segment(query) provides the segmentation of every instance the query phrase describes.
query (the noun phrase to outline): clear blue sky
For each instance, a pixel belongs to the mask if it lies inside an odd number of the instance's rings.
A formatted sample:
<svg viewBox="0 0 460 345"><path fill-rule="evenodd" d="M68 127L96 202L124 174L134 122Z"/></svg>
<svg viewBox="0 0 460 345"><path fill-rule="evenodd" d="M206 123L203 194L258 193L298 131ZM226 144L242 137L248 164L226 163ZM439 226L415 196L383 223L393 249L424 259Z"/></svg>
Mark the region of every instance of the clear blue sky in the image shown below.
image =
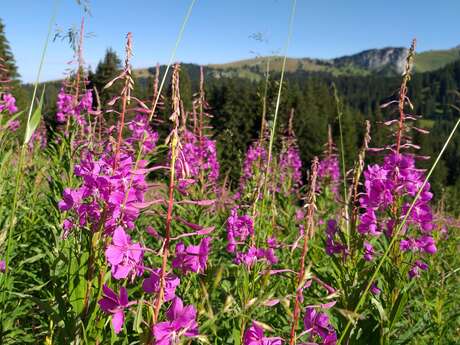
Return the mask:
<svg viewBox="0 0 460 345"><path fill-rule="evenodd" d="M298 0L293 37L288 55L295 57L329 58L358 52L365 49L392 46L408 46L412 37L417 37L419 51L450 48L460 44L460 26L458 20L460 13L460 0ZM177 56L178 61L201 63L220 63L254 56L254 52L265 56L282 49L287 33L287 27L291 0L197 0ZM145 67L167 61L190 0L90 0L91 14L87 19L87 30L95 34L85 42L85 59L88 65L95 67L107 47L112 47L122 55L125 34L129 31L133 32L135 55L133 61L134 67ZM11 45L23 80L32 81L35 76L54 0L15 0L3 2L0 16L6 27L6 33ZM58 41L50 44L41 80L57 79L61 77L68 61L72 59L72 52L67 43ZM79 25L83 11L74 0L61 0L56 27L67 29L74 25ZM259 42L249 36L258 32L263 33L267 41Z"/></svg>

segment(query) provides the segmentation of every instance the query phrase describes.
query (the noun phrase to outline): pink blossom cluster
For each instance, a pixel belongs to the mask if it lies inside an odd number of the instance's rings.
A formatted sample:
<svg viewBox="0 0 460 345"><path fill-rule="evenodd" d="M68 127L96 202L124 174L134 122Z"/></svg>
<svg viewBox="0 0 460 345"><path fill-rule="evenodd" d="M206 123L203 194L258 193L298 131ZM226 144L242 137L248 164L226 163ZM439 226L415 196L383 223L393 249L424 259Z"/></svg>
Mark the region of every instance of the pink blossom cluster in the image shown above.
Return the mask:
<svg viewBox="0 0 460 345"><path fill-rule="evenodd" d="M125 140L127 143L133 146L136 144L142 144L142 151L144 154L151 153L155 148L159 138L158 133L153 130L148 122L148 116L143 114L137 114L133 120L128 124L128 127L131 132L131 136Z"/></svg>
<svg viewBox="0 0 460 345"><path fill-rule="evenodd" d="M264 169L268 158L268 155L264 147L258 142L254 142L249 148L246 155L243 165L243 171L240 184L242 191L247 182L253 178L254 173L258 170Z"/></svg>
<svg viewBox="0 0 460 345"><path fill-rule="evenodd" d="M255 264L258 260L264 260L272 265L277 263L278 259L275 253L275 249L279 247L279 246L275 238L271 237L267 239L267 248L258 248L253 245L250 245L246 252L242 251L238 251L238 245L245 245L248 237L254 235L254 226L252 218L247 215L238 215L238 207L231 209L231 213L227 220L227 251L231 253L235 253L235 258L234 262L237 264L243 264L248 267L250 267Z"/></svg>
<svg viewBox="0 0 460 345"><path fill-rule="evenodd" d="M185 130L182 136L182 141L175 167L177 176L179 181L179 189L184 192L187 188L189 186L193 184L202 177L206 179L206 181L212 185L215 185L218 179L220 166L217 157L216 142L206 137L199 138L191 131Z"/></svg>
<svg viewBox="0 0 460 345"><path fill-rule="evenodd" d="M75 175L81 177L83 183L80 187L73 189L65 188L62 199L59 203L59 208L63 211L73 211L74 215L66 219L64 223L65 235L76 226L89 228L93 231L98 231L97 227L102 226L106 234L111 234L119 226L130 229L134 228L134 221L139 217L139 209L144 201L144 194L147 188L143 170L147 161L140 160L136 171L134 167L134 162L132 156L125 154L121 154L118 166L114 170L114 157L105 153L99 158L87 151L80 163L75 166Z"/></svg>
<svg viewBox="0 0 460 345"><path fill-rule="evenodd" d="M331 155L319 161L318 170L318 181L317 183L319 188L326 186L330 186L333 193L337 196L339 192L338 188L340 180L340 166L339 161L336 155Z"/></svg>
<svg viewBox="0 0 460 345"><path fill-rule="evenodd" d="M10 93L2 93L0 99L0 112L8 112L10 115L15 113L19 110L18 109L16 105L16 100L14 96Z"/></svg>
<svg viewBox="0 0 460 345"><path fill-rule="evenodd" d="M265 337L263 329L258 322L253 321L251 326L245 331L243 341L243 345L282 345L284 341L282 338L276 337Z"/></svg>
<svg viewBox="0 0 460 345"><path fill-rule="evenodd" d="M67 122L68 118L74 117L80 126L86 125L86 121L81 115L82 113L90 111L92 107L93 100L92 91L87 89L83 94L78 102L75 100L75 96L66 92L62 87L57 96L56 104L57 108L56 119L58 123L63 123Z"/></svg>
<svg viewBox="0 0 460 345"><path fill-rule="evenodd" d="M370 165L364 173L365 179L365 193L360 199L360 205L365 211L360 217L360 223L357 230L362 234L377 237L384 233L388 237L392 237L395 225L403 220L407 214L413 199L424 182L424 171L416 168L413 155L392 153L385 157L383 165ZM423 254L433 254L437 251L434 238L430 235L434 229L432 210L429 203L433 196L428 182L423 189L411 212L408 216L406 225L399 234L402 238L399 248L403 252L413 251ZM373 253L369 242L365 248L365 254L369 260ZM389 210L396 210L397 214L389 216ZM413 268L418 272L416 267L424 269L425 265L417 265Z"/></svg>
<svg viewBox="0 0 460 345"><path fill-rule="evenodd" d="M307 307L304 318L304 322L305 332L310 335L310 340L317 339L316 342L309 342L308 344L336 345L337 340L337 336L335 331L329 320L329 318L327 314L319 312L313 307Z"/></svg>
<svg viewBox="0 0 460 345"><path fill-rule="evenodd" d="M280 172L280 182L282 185L285 180L290 179L292 185L290 192L298 188L301 184L302 173L301 172L302 166L302 162L300 156L300 152L298 148L294 146L288 147L288 149L281 153L279 166Z"/></svg>
<svg viewBox="0 0 460 345"><path fill-rule="evenodd" d="M331 219L327 221L326 233L326 237L325 250L328 255L331 256L335 254L340 254L344 257L349 254L346 246L341 242L340 235L340 228L339 228L336 220Z"/></svg>
<svg viewBox="0 0 460 345"><path fill-rule="evenodd" d="M11 115L17 112L18 110L15 97L10 93L3 93L1 94L0 95L0 113L5 112ZM15 132L20 127L20 123L17 119L13 119L8 121L6 126L11 132Z"/></svg>
<svg viewBox="0 0 460 345"><path fill-rule="evenodd" d="M181 270L183 274L190 272L200 273L205 271L207 264L208 254L209 256L211 237L206 237L202 239L199 245L193 245L185 246L183 242L178 243L175 248L175 257L172 262L172 267Z"/></svg>

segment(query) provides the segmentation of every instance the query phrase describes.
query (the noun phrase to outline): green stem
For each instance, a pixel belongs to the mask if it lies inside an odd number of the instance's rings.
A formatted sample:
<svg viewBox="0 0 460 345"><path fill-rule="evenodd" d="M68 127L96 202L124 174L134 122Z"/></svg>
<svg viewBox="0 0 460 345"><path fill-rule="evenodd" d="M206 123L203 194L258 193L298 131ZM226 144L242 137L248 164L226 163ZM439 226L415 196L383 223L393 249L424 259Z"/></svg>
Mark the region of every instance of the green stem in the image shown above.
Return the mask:
<svg viewBox="0 0 460 345"><path fill-rule="evenodd" d="M337 110L339 127L340 143L340 149L342 170L343 188L343 198L345 210L345 216L347 235L347 246L350 250L350 229L348 209L347 194L346 172L345 157L345 151L343 137L342 123L342 119L343 113L339 98L337 89L334 83L332 85L334 92L334 96L336 104Z"/></svg>

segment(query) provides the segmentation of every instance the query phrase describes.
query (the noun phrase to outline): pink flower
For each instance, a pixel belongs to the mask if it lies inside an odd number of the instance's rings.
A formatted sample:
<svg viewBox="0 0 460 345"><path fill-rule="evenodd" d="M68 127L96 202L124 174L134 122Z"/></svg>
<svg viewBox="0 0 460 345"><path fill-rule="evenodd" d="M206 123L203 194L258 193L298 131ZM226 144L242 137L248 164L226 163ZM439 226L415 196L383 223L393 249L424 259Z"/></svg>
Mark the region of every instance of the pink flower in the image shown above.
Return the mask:
<svg viewBox="0 0 460 345"><path fill-rule="evenodd" d="M8 129L13 132L15 132L20 126L20 122L18 120L15 120L8 122Z"/></svg>
<svg viewBox="0 0 460 345"><path fill-rule="evenodd" d="M264 336L264 330L257 322L253 321L251 327L246 330L244 335L243 344L246 345L280 345L283 343L283 339L279 337L273 337L269 338Z"/></svg>
<svg viewBox="0 0 460 345"><path fill-rule="evenodd" d="M13 113L17 112L18 108L16 106L16 100L14 96L12 94L8 93L4 93L1 98L0 101L0 112L7 110L9 114L13 114Z"/></svg>
<svg viewBox="0 0 460 345"><path fill-rule="evenodd" d="M316 336L322 339L322 344L335 344L337 339L336 333L334 329L330 323L329 318L326 313L319 313L312 307L307 307L305 312L304 323L306 333L310 333L312 337Z"/></svg>
<svg viewBox="0 0 460 345"><path fill-rule="evenodd" d="M152 273L149 278L145 279L142 286L145 292L150 293L158 293L160 289L160 277L161 269L155 269ZM169 301L175 298L175 292L176 288L180 283L180 279L172 274L166 274L165 281L166 279L166 284L164 292L164 301Z"/></svg>
<svg viewBox="0 0 460 345"><path fill-rule="evenodd" d="M413 266L409 271L408 274L410 279L412 279L420 276L420 270L424 270L424 271L428 270L428 265L422 261L420 260L416 260Z"/></svg>
<svg viewBox="0 0 460 345"><path fill-rule="evenodd" d="M6 264L4 260L0 260L0 272L4 272L6 269Z"/></svg>
<svg viewBox="0 0 460 345"><path fill-rule="evenodd" d="M185 306L180 298L176 297L175 296L169 309L166 314L168 321L157 323L153 328L153 332L156 340L154 345L176 345L182 336L189 337L193 337L198 335L198 325L196 321L196 310L193 305Z"/></svg>
<svg viewBox="0 0 460 345"><path fill-rule="evenodd" d="M120 295L118 296L114 291L109 288L104 283L103 288L103 293L104 295L102 299L98 301L100 308L106 313L112 315L112 323L115 333L119 333L123 327L124 321L124 309L128 307L133 303L128 301L128 297L126 288L122 287L120 289Z"/></svg>
<svg viewBox="0 0 460 345"><path fill-rule="evenodd" d="M209 253L211 238L207 237L201 241L199 245L191 245L186 247L181 241L176 246L176 257L173 259L172 264L173 268L181 269L183 273L192 272L198 273L203 272L206 268L208 255Z"/></svg>
<svg viewBox="0 0 460 345"><path fill-rule="evenodd" d="M374 249L371 243L364 241L364 260L368 261L372 261L373 259L374 253Z"/></svg>
<svg viewBox="0 0 460 345"><path fill-rule="evenodd" d="M143 272L142 266L143 254L143 250L140 244L136 243L132 245L130 236L126 234L122 227L117 227L114 232L112 240L112 244L108 246L105 253L107 260L111 265L112 276L116 279L122 279L127 278L130 274L133 278L136 274L140 276Z"/></svg>
<svg viewBox="0 0 460 345"><path fill-rule="evenodd" d="M374 283L373 282L370 288L371 293L375 295L379 295L381 293L381 289L379 289L377 285Z"/></svg>

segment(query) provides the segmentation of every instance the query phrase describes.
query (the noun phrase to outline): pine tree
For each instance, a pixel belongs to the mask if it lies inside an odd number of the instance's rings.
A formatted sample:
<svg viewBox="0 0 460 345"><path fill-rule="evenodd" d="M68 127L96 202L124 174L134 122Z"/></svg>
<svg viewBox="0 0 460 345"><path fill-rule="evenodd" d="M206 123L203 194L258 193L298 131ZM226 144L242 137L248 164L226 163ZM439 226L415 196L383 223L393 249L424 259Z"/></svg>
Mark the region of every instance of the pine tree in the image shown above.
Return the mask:
<svg viewBox="0 0 460 345"><path fill-rule="evenodd" d="M0 57L3 61L2 62L5 66L7 70L8 77L14 80L17 80L19 76L13 55L8 41L5 35L4 28L4 24L0 18ZM3 75L0 76L3 77Z"/></svg>
<svg viewBox="0 0 460 345"><path fill-rule="evenodd" d="M90 76L91 81L98 91L101 103L102 107L103 106L116 95L119 93L116 82L111 88L104 90L105 85L119 74L121 67L121 60L113 49L110 48L106 50L104 59L101 61L99 63L94 74Z"/></svg>
<svg viewBox="0 0 460 345"><path fill-rule="evenodd" d="M0 91L6 91L13 93L16 99L16 103L17 107L21 110L26 108L28 103L26 91L22 88L20 83L19 76L13 53L12 52L8 41L5 35L4 28L4 24L0 18L0 80L4 81L8 80L10 81L6 83L4 82L0 84Z"/></svg>

